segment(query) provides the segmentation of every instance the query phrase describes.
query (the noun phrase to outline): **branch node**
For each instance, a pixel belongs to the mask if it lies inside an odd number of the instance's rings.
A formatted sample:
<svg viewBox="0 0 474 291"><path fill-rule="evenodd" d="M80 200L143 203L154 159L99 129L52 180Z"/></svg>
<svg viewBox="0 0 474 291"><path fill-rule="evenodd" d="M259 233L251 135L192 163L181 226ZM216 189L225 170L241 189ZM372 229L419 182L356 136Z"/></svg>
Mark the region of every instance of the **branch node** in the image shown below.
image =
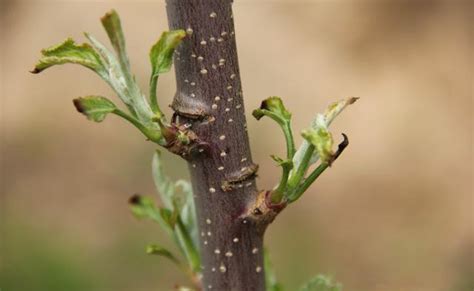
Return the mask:
<svg viewBox="0 0 474 291"><path fill-rule="evenodd" d="M256 199L252 203L246 210L242 216L243 219L253 221L256 225L260 225L265 227L271 223L275 218L287 205L286 201L279 203L273 203L271 200L271 191L263 190L258 193Z"/></svg>
<svg viewBox="0 0 474 291"><path fill-rule="evenodd" d="M257 175L258 168L259 168L258 164L252 164L246 167L245 167L238 171L235 171L224 180L221 185L221 189L225 192L228 192L233 190L241 184L248 180L254 179Z"/></svg>
<svg viewBox="0 0 474 291"><path fill-rule="evenodd" d="M201 140L196 134L196 133L184 125L181 125L173 123L168 126L163 125L160 121L160 126L164 137L167 142L163 146L171 152L182 157L187 160L192 158L198 155L204 154L209 152L210 147L208 143Z"/></svg>
<svg viewBox="0 0 474 291"><path fill-rule="evenodd" d="M170 106L177 114L183 117L193 120L201 120L206 119L210 115L209 110L205 110L208 106L200 101L190 97L186 96L182 93L177 93L180 95L175 96L171 105Z"/></svg>

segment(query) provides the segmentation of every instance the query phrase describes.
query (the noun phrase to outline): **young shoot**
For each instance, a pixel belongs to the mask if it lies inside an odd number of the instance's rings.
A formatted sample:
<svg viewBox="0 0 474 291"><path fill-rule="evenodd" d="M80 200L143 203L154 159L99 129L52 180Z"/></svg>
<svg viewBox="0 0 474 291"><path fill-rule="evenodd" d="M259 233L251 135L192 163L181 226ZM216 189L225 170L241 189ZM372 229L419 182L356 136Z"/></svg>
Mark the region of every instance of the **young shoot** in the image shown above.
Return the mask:
<svg viewBox="0 0 474 291"><path fill-rule="evenodd" d="M358 98L354 97L347 98L331 104L323 114L317 114L310 127L302 131L302 135L304 140L297 151L295 149L291 126L291 113L287 110L282 101L279 97L270 97L262 102L260 108L253 111L253 116L258 120L266 116L274 120L282 129L286 141L287 155L285 159L272 155L272 157L282 169L282 173L280 181L271 191L269 196L271 200L270 204L287 204L296 201L309 187L339 156L348 144L348 137L343 133L343 140L339 145L336 151L333 150L334 142L332 134L329 130L329 126L336 117L349 105L354 103ZM319 165L307 176L308 169L319 161Z"/></svg>

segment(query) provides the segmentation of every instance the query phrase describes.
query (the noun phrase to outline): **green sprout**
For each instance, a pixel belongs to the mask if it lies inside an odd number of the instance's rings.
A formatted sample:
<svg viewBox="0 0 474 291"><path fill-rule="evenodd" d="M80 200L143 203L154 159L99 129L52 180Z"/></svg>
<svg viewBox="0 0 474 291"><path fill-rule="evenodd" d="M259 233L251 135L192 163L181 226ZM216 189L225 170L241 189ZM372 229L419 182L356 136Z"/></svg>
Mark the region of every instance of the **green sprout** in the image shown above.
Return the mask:
<svg viewBox="0 0 474 291"><path fill-rule="evenodd" d="M260 108L253 111L253 116L258 120L264 116L271 118L282 128L286 142L287 154L286 160L272 155L272 157L282 169L282 173L280 181L271 192L271 203L276 204L284 204L291 203L297 200L309 187L337 158L342 152L348 144L347 136L343 134L344 140L339 145L336 151L333 150L334 141L331 133L329 130L329 126L335 118L349 105L354 103L358 98L354 97L347 98L331 104L323 114L317 114L310 127L302 131L302 136L305 139L297 151L295 148L291 125L291 113L287 110L282 101L279 97L270 97L262 102ZM317 163L320 160L319 164L308 176L307 173L311 166Z"/></svg>
<svg viewBox="0 0 474 291"><path fill-rule="evenodd" d="M196 283L200 275L200 266L201 262L198 250L198 233L196 221L196 217L192 191L190 183L184 180L180 180L173 182L164 172L160 152L156 150L152 164L152 171L156 187L160 195L160 199L163 204L162 208L157 206L151 197L135 195L129 200L132 212L138 219L148 219L157 222L172 240L177 244L182 256L186 259L186 264L182 263L174 254L163 247L154 244L147 246L147 253L152 254L159 255L169 259L188 275L192 282Z"/></svg>
<svg viewBox="0 0 474 291"><path fill-rule="evenodd" d="M142 93L132 73L126 50L126 44L119 16L114 10L100 19L107 33L114 51L110 51L106 46L89 34L84 33L89 42L79 45L70 38L59 44L41 51L42 56L31 72L37 74L55 65L70 64L77 64L92 70L109 85L127 109L121 109L106 97L94 95L76 98L72 101L76 109L90 120L96 122L102 122L108 114L113 114L126 120L138 129L149 140L171 151L184 157L195 149L209 146L198 139L194 132L182 126L168 122L158 104L157 87L159 76L171 70L174 52L186 35L183 30L165 31L152 47L149 54L152 71L149 83L149 97ZM271 156L283 170L279 183L270 192L271 204L285 205L296 201L309 187L338 157L348 145L347 136L343 134L344 139L334 152L334 139L328 127L338 114L350 104L354 103L358 98L352 97L331 104L323 114L318 114L308 129L302 131L303 141L300 147L296 149L291 126L291 113L287 110L279 97L270 97L262 102L260 108L253 111L253 116L258 120L265 116L274 120L282 129L286 142L286 158ZM192 189L189 182L183 180L173 181L164 173L160 153L158 149L153 157L152 168L155 185L158 191L162 205L158 206L152 198L135 194L129 200L132 213L139 219L148 219L157 222L178 247L180 255L178 256L159 244L151 244L147 246L146 253L163 257L171 261L188 276L193 285L193 289L179 286L177 290L201 290L201 260L199 252L198 230ZM329 278L319 275L300 289L302 291L341 291L340 285L332 282ZM263 254L265 261L267 291L282 291L282 286L276 281L267 252ZM310 167L319 163L308 175Z"/></svg>
<svg viewBox="0 0 474 291"><path fill-rule="evenodd" d="M193 133L174 124L168 124L165 117L158 104L156 93L158 77L170 70L175 49L186 35L183 30L166 31L152 47L149 56L152 69L149 98L142 93L131 71L130 64L126 51L126 46L119 16L114 10L100 18L115 52L112 52L90 34L84 33L89 42L78 46L70 37L60 44L41 50L42 56L31 72L37 74L55 65L70 64L79 64L93 71L109 85L128 109L123 111L105 96L89 96L76 98L72 101L76 109L90 120L96 122L102 122L108 114L114 114L128 121L142 132L147 139L168 149L172 148L177 152L187 153L186 146L192 147L197 140ZM135 195L129 200L132 213L138 218L154 220L178 246L184 261L165 248L157 244L151 244L146 249L147 254L158 255L168 259L179 267L184 273L188 275L196 290L199 290L200 271L200 258L198 250L198 239L195 210L190 182L182 180L173 183L164 173L160 153L157 149L153 159L152 168L154 178L163 206L159 208L151 197Z"/></svg>
<svg viewBox="0 0 474 291"><path fill-rule="evenodd" d="M31 72L36 74L52 66L66 64L78 64L92 70L110 86L127 108L128 112L121 110L108 99L101 96L90 96L74 99L75 108L90 120L97 122L103 121L107 114L111 113L123 118L139 129L149 140L165 147L168 142L164 139L162 129L157 121L165 122L165 118L157 103L156 90L158 76L169 71L172 63L174 51L186 34L183 30L164 32L160 38L150 51L150 59L152 70L152 75L150 79L150 91L149 102L141 91L131 71L129 60L126 51L125 39L123 34L120 20L118 14L112 10L100 19L108 35L115 52L110 51L99 41L89 34L84 33L89 42L78 46L70 37L60 44L41 50L42 56ZM171 127L167 123L165 127Z"/></svg>

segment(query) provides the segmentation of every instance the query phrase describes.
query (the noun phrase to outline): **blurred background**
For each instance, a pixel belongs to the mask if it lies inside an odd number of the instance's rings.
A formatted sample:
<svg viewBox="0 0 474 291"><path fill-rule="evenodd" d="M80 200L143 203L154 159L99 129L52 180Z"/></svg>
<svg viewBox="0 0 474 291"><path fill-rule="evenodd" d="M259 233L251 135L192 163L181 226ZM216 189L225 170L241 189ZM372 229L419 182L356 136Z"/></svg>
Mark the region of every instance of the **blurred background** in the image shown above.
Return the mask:
<svg viewBox="0 0 474 291"><path fill-rule="evenodd" d="M351 144L334 166L321 177L302 199L287 209L269 229L266 240L278 277L290 291L317 273L329 274L344 285L346 291L474 291L472 164L473 23L474 11L472 3L456 1L278 1L236 0L234 6L239 56L254 161L260 164L259 188L270 188L277 182L279 171L268 155L284 153L284 141L279 129L269 120L255 121L250 114L263 98L272 95L282 96L293 113L295 132L307 126L316 112L323 111L329 103L346 96L361 96L360 100L346 110L334 124L333 131L337 138L342 131L349 135ZM186 282L175 267L161 258L147 256L144 251L145 244L157 242L172 246L156 224L135 220L129 212L126 200L134 193L155 194L149 166L154 145L145 141L138 131L115 117L109 117L101 124L90 122L74 110L71 99L93 93L113 97L111 90L90 71L73 65L53 68L38 76L28 73L39 57L39 51L70 36L82 43L85 30L107 42L98 18L113 7L121 14L133 68L144 90L150 73L147 51L167 25L164 1L4 1L0 3L1 94L1 250L0 289L10 291L101 290L171 290L176 282ZM175 89L174 73L160 78L158 95L163 108L170 103ZM188 175L184 161L165 155L171 175L176 178Z"/></svg>

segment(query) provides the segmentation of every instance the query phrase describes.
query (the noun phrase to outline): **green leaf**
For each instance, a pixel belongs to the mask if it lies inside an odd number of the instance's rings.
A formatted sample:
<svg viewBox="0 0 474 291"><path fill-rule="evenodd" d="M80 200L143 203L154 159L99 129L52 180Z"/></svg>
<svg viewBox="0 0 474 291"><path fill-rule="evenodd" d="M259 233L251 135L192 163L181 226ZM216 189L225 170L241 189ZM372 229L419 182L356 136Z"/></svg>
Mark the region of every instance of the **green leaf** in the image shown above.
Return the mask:
<svg viewBox="0 0 474 291"><path fill-rule="evenodd" d="M301 196L302 193L296 193L297 189L301 186L301 183L311 165L315 164L321 156L323 166L316 169L313 176L316 179L327 167L323 165L330 165L334 158L334 154L332 150L333 141L332 136L328 129L333 120L349 105L354 103L359 98L355 97L350 97L331 104L329 105L324 114L317 114L316 117L312 122L310 128L302 132L303 137L305 138L292 159L293 163L293 168L289 174L288 187L292 189L288 195L289 201L294 200ZM303 189L307 188L307 184Z"/></svg>
<svg viewBox="0 0 474 291"><path fill-rule="evenodd" d="M168 176L164 172L161 156L161 152L158 150L156 150L153 156L152 163L152 173L155 186L160 196L160 198L165 207L169 209L173 209L173 197L175 192L175 188L174 184Z"/></svg>
<svg viewBox="0 0 474 291"><path fill-rule="evenodd" d="M279 184L276 186L272 192L271 197L271 201L276 204L281 203L282 199L285 194L286 189L290 172L293 167L293 164L291 159L284 160L274 155L271 155L271 157L282 169L282 173Z"/></svg>
<svg viewBox="0 0 474 291"><path fill-rule="evenodd" d="M159 130L158 126L152 122L153 113L143 94L141 92L136 82L128 77L130 73L127 69L123 69L120 64L115 55L110 51L99 41L86 32L85 35L91 43L94 48L99 54L107 65L107 74L104 79L112 88L126 105L134 117L137 117L140 122L147 127L154 129Z"/></svg>
<svg viewBox="0 0 474 291"><path fill-rule="evenodd" d="M180 215L184 225L188 232L193 242L193 245L197 248L199 244L197 222L195 206L193 194L192 187L189 181L181 180L175 181L175 189L179 188L181 189L180 193L182 193L183 201L180 211Z"/></svg>
<svg viewBox="0 0 474 291"><path fill-rule="evenodd" d="M126 52L126 48L125 39L122 29L121 22L119 16L115 10L112 10L104 15L101 19L101 21L116 52L120 61L123 70L128 71L130 67L128 57Z"/></svg>
<svg viewBox="0 0 474 291"><path fill-rule="evenodd" d="M159 211L155 205L152 199L145 196L135 195L130 198L129 202L131 206L132 213L138 218L148 218L151 216L150 213L159 213Z"/></svg>
<svg viewBox="0 0 474 291"><path fill-rule="evenodd" d="M160 119L164 117L164 115L159 107L157 99L156 92L158 76L161 74L169 71L171 67L173 59L173 55L176 48L182 40L186 35L185 31L181 30L176 30L170 31L163 32L160 38L156 44L152 46L149 55L152 68L152 73L150 79L150 101L151 107L153 111Z"/></svg>
<svg viewBox="0 0 474 291"><path fill-rule="evenodd" d="M323 146L324 142L319 144L323 147L316 151L312 143L305 139L294 155L293 162L294 167L290 175L290 180L295 181L294 186L298 186L299 181L306 172L308 168L319 160L319 151L324 152L328 145L326 142L326 147ZM312 134L310 133L316 131L316 135L321 134L322 137L328 130L329 126L336 117L349 105L358 100L358 97L350 97L328 105L324 114L317 114L313 120L310 129L303 131L305 135ZM320 128L323 132L318 132Z"/></svg>
<svg viewBox="0 0 474 291"><path fill-rule="evenodd" d="M298 290L301 291L342 291L342 286L338 283L332 282L332 280L331 279L327 277L322 275L319 275L312 279L302 287Z"/></svg>
<svg viewBox="0 0 474 291"><path fill-rule="evenodd" d="M190 269L196 272L200 272L200 258L197 245L195 245L189 233L179 215L176 226L175 231L176 240L188 262Z"/></svg>
<svg viewBox="0 0 474 291"><path fill-rule="evenodd" d="M270 157L276 162L279 167L280 165L283 169L287 169L289 171L293 167L292 162L291 160L285 160L275 155L271 155Z"/></svg>
<svg viewBox="0 0 474 291"><path fill-rule="evenodd" d="M350 97L330 104L327 108L324 114L317 114L311 123L311 129L325 128L327 130L333 121L347 106L352 104L358 100L358 97ZM308 151L310 144L308 141L304 140L303 142L296 152L294 156L293 161L295 168L299 168L302 161L303 161L304 157ZM312 156L310 160L310 165L315 163L318 161L319 157L316 151Z"/></svg>
<svg viewBox="0 0 474 291"><path fill-rule="evenodd" d="M179 265L180 265L180 263L178 259L168 250L161 246L156 244L151 244L146 247L146 253L149 254L153 255L157 255L165 257L169 259L175 263Z"/></svg>
<svg viewBox="0 0 474 291"><path fill-rule="evenodd" d="M273 96L266 99L261 103L260 107L252 112L253 116L259 121L263 116L267 116L277 122L281 127L285 137L287 153L287 158L284 162L282 159L271 156L282 168L282 175L279 184L271 193L271 200L275 203L280 203L286 190L289 174L293 166L292 160L295 153L295 149L294 140L291 127L291 113L287 110L280 97Z"/></svg>
<svg viewBox="0 0 474 291"><path fill-rule="evenodd" d="M82 65L96 72L102 76L106 74L106 69L100 56L89 44L85 43L81 45L76 44L73 39L69 38L64 41L64 42L41 51L42 56L34 68L31 72L36 74L52 66L69 63Z"/></svg>
<svg viewBox="0 0 474 291"><path fill-rule="evenodd" d="M260 108L254 110L252 114L259 121L263 116L267 116L275 121L279 124L283 131L285 137L287 149L287 158L291 160L295 153L295 149L293 136L291 126L291 113L287 110L282 101L279 97L274 96L266 99L261 103Z"/></svg>
<svg viewBox="0 0 474 291"><path fill-rule="evenodd" d="M171 220L175 223L174 236L193 270L199 269L199 256L197 252L199 243L198 238L197 220L196 216L192 189L190 183L184 180L180 180L174 183L164 172L161 156L161 153L157 150L153 157L152 166L153 178L161 199L167 210L167 215L171 218L173 214L177 215L176 220Z"/></svg>
<svg viewBox="0 0 474 291"><path fill-rule="evenodd" d="M178 217L179 213L177 211L164 208L160 208L159 211L160 215L165 222L172 228L174 228L178 219Z"/></svg>
<svg viewBox="0 0 474 291"><path fill-rule="evenodd" d="M326 126L328 127L332 122L347 106L352 104L356 102L359 98L360 97L349 97L341 100L333 103L328 106L324 114L324 118Z"/></svg>
<svg viewBox="0 0 474 291"><path fill-rule="evenodd" d="M262 102L259 109L255 109L252 114L259 121L263 116L267 116L273 119L280 124L282 124L286 122L290 122L291 117L291 113L286 109L280 97L273 96L266 99Z"/></svg>
<svg viewBox="0 0 474 291"><path fill-rule="evenodd" d="M171 67L173 59L172 59L174 51L181 41L186 35L185 30L176 30L170 31L163 32L160 38L156 44L152 46L150 53L150 60L152 67L152 76L159 74L164 73L169 71Z"/></svg>
<svg viewBox="0 0 474 291"><path fill-rule="evenodd" d="M73 100L73 103L77 110L79 112L85 115L88 119L96 122L100 122L104 120L107 114L113 112L118 108L111 101L104 97L100 96L88 96L86 97L81 97Z"/></svg>
<svg viewBox="0 0 474 291"><path fill-rule="evenodd" d="M170 210L168 210L161 208L161 209L156 206L154 202L151 198L146 196L134 195L129 200L130 207L132 212L134 216L140 219L149 219L158 222L160 226L172 236L173 232L172 214Z"/></svg>
<svg viewBox="0 0 474 291"><path fill-rule="evenodd" d="M187 260L191 270L198 272L200 267L200 260L197 245L195 245L190 236L188 231L183 223L179 214L175 209L159 208L155 206L155 204L151 198L137 195L135 195L130 198L129 202L131 206L132 213L138 218L144 218L153 220L159 223L162 228L166 231L169 236L173 238L178 245L181 251Z"/></svg>
<svg viewBox="0 0 474 291"><path fill-rule="evenodd" d="M325 128L321 127L316 129L311 128L302 132L302 136L316 148L316 151L322 162L323 163L331 164L333 157L334 153L332 149L333 145L333 139L331 133Z"/></svg>
<svg viewBox="0 0 474 291"><path fill-rule="evenodd" d="M167 209L172 209L177 208L183 222L193 241L193 243L197 248L198 244L198 232L197 228L195 208L191 184L187 181L181 180L174 182L166 175L164 170L160 151L157 150L153 156L152 167L153 179L161 200Z"/></svg>
<svg viewBox="0 0 474 291"><path fill-rule="evenodd" d="M116 56L114 56L104 48L100 49L107 55L106 58L110 60L112 71L117 71L113 74L114 78L112 82L119 85L114 87L122 89L126 93L122 93L122 96L129 95L131 98L130 106L134 109L130 111L136 112L140 120L144 123L149 123L151 117L151 109L145 98L141 92L139 87L135 80L131 71L130 65L126 50L126 44L119 16L115 10L112 10L104 15L101 19L101 21L109 37L111 43L118 57L118 67L117 65ZM94 40L90 40L97 46L98 42ZM125 83L125 87L122 87L123 83Z"/></svg>
<svg viewBox="0 0 474 291"><path fill-rule="evenodd" d="M106 65L107 69L107 74L104 79L112 88L117 94L122 101L132 109L134 96L131 94L127 85L126 79L122 71L122 69L114 54L106 48L104 44L103 44L91 35L87 33L83 33L90 42L92 46L104 61Z"/></svg>

